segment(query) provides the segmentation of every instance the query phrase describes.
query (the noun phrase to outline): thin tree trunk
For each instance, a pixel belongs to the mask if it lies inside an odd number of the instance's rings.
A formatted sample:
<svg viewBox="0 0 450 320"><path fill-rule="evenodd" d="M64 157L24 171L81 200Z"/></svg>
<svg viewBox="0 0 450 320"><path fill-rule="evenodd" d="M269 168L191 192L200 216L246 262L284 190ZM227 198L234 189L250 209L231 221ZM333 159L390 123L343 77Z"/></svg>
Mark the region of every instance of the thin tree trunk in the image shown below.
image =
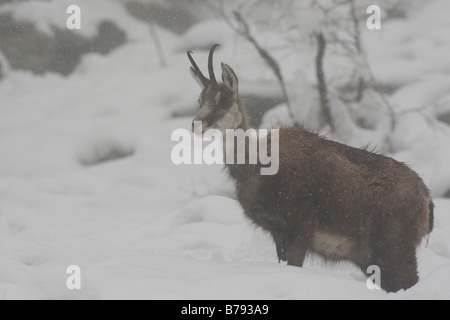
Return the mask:
<svg viewBox="0 0 450 320"><path fill-rule="evenodd" d="M316 74L318 81L318 88L319 92L321 113L324 121L330 126L331 131L335 131L335 125L331 113L327 86L323 69L323 60L326 48L326 42L324 37L322 33L317 33L316 37L318 44L318 48L316 58Z"/></svg>

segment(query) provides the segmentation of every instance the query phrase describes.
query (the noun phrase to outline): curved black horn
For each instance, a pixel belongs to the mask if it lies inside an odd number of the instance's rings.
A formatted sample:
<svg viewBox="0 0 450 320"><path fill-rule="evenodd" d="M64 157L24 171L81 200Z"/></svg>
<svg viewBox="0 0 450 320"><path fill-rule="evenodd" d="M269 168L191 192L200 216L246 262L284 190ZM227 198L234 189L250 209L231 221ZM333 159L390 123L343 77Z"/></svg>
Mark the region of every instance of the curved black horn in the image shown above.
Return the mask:
<svg viewBox="0 0 450 320"><path fill-rule="evenodd" d="M210 81L213 86L217 86L217 82L214 74L213 65L213 55L215 48L219 46L219 44L216 44L212 46L209 53L208 62L208 69L209 73Z"/></svg>
<svg viewBox="0 0 450 320"><path fill-rule="evenodd" d="M195 71L205 87L209 80L205 77L194 60L192 56L193 51L189 50L187 51L187 55Z"/></svg>

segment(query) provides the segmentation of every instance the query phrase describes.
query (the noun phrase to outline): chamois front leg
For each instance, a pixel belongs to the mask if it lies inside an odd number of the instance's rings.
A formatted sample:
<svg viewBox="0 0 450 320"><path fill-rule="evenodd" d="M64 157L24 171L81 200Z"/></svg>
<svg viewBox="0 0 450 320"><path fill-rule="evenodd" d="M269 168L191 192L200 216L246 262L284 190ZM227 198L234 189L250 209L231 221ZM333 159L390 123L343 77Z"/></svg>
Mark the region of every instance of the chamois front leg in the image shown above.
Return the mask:
<svg viewBox="0 0 450 320"><path fill-rule="evenodd" d="M287 236L280 232L272 232L272 236L274 240L276 247L277 254L279 262L283 261L287 261L286 249L286 245L288 241Z"/></svg>
<svg viewBox="0 0 450 320"><path fill-rule="evenodd" d="M288 266L289 265L297 266L301 267L308 251L311 245L311 237L309 232L292 231L284 233L280 232L271 232L276 246L276 249L279 262L283 261L287 261Z"/></svg>
<svg viewBox="0 0 450 320"><path fill-rule="evenodd" d="M286 246L286 250L287 264L294 266L302 267L305 258L310 248L312 239L310 233L304 233L298 232L300 233L293 233L293 237L291 238L289 242Z"/></svg>
<svg viewBox="0 0 450 320"><path fill-rule="evenodd" d="M310 209L308 204L303 204L297 206L303 209L293 217L293 215L288 215L292 219L286 219L281 222L279 220L275 219L269 223L266 222L267 226L271 233L275 243L279 262L283 261L287 261L288 265L292 265L301 267L307 254L310 249L314 232L315 221L312 214L313 210ZM281 212L275 216L283 216L285 212L290 212L288 208L283 207ZM269 228L272 226L271 231Z"/></svg>
<svg viewBox="0 0 450 320"><path fill-rule="evenodd" d="M283 208L286 218L285 232L286 236L285 251L288 265L302 267L306 256L310 250L311 246L312 246L313 236L316 229L317 223L315 216L315 209L310 202L302 202L293 204L290 206L284 206ZM294 196L290 196L291 199Z"/></svg>

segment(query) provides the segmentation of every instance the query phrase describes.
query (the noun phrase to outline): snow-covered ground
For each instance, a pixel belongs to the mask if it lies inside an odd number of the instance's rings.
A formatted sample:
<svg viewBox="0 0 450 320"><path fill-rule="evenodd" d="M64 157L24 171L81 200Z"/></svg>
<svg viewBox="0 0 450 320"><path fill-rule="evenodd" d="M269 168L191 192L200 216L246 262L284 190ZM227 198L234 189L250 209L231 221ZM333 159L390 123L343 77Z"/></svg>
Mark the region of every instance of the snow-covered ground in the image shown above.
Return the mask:
<svg viewBox="0 0 450 320"><path fill-rule="evenodd" d="M6 69L7 76L0 84L0 297L6 299L362 299L450 299L450 199L439 198L450 188L450 127L434 120L432 106L421 113L406 111L426 105L448 101L450 89L450 38L449 1L431 1L407 20L386 22L377 33L365 34L370 59L377 77L400 87L390 98L398 112L402 112L392 139L397 152L392 156L407 163L421 174L435 196L435 230L418 251L420 282L413 288L393 294L367 289L365 276L350 264L324 265L320 260L308 259L304 268L291 267L277 261L274 245L270 237L249 223L233 196L233 188L220 166L172 164L170 156L175 143L169 138L176 128L190 128L192 117L171 118L172 111L194 106L200 90L189 74L185 48L199 31L179 37L157 28L168 66L161 68L147 26L131 18L110 1L81 1L94 16L87 19L86 33L92 33L90 22L100 18L104 6L110 6L109 15L121 21L132 41L107 56L92 55L85 57L75 73L66 78L50 74L42 76ZM258 57L247 44L238 49L235 38L222 22L204 22L194 28L221 31L223 44L216 54L216 66L222 60L237 68L242 83L259 75L262 62L253 67L251 61ZM65 283L70 275L65 271L72 264L81 268L81 290L69 290ZM85 166L112 151L120 151L130 155L121 159ZM55 24L65 20L55 19L53 9L43 8L42 15ZM196 52L195 57L203 67L206 63L206 52ZM23 16L27 3L16 14ZM32 19L39 19L38 9ZM214 39L204 38L206 45Z"/></svg>

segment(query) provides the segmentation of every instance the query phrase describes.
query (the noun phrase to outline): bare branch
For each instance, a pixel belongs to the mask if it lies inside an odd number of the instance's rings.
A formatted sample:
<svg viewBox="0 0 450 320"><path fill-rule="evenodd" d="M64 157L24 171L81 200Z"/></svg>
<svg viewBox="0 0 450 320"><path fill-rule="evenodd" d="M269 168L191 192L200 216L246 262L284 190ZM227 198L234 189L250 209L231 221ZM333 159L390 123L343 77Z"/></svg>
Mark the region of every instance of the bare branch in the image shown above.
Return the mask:
<svg viewBox="0 0 450 320"><path fill-rule="evenodd" d="M353 25L353 29L354 45L356 49L359 56L363 55L363 51L361 41L361 35L359 19L358 19L356 11L355 0L349 0L350 6L350 12L352 20ZM360 102L363 98L364 90L366 87L365 81L363 76L361 75L360 75L358 83L358 87L357 94L355 100L356 102Z"/></svg>
<svg viewBox="0 0 450 320"><path fill-rule="evenodd" d="M330 106L328 95L328 91L327 87L324 73L323 68L323 60L326 48L326 42L324 37L322 33L317 33L316 37L318 44L318 49L316 57L316 74L318 81L318 85L320 101L321 112L326 124L330 126L331 131L335 130L334 122L331 115Z"/></svg>
<svg viewBox="0 0 450 320"><path fill-rule="evenodd" d="M234 18L235 18L239 25L239 27L237 27L233 24L225 13L223 9L223 3L221 2L220 12L225 21L236 33L244 38L252 44L269 67L273 72L278 80L282 93L285 102L288 109L288 113L294 124L294 126L300 126L300 125L295 118L288 94L287 93L285 82L281 70L277 61L272 57L268 51L261 47L257 41L252 35L250 31L250 27L248 23L238 11L233 11Z"/></svg>
<svg viewBox="0 0 450 320"><path fill-rule="evenodd" d="M151 25L150 23L150 31L158 57L160 62L160 66L163 68L167 66L167 63L163 53L161 43L155 29L154 24L153 22Z"/></svg>
<svg viewBox="0 0 450 320"><path fill-rule="evenodd" d="M391 132L395 130L396 124L396 115L393 107L386 96L383 92L380 85L376 79L376 78L367 59L366 55L362 55L363 61L373 87L378 93L382 101L388 110L390 118L390 130Z"/></svg>

